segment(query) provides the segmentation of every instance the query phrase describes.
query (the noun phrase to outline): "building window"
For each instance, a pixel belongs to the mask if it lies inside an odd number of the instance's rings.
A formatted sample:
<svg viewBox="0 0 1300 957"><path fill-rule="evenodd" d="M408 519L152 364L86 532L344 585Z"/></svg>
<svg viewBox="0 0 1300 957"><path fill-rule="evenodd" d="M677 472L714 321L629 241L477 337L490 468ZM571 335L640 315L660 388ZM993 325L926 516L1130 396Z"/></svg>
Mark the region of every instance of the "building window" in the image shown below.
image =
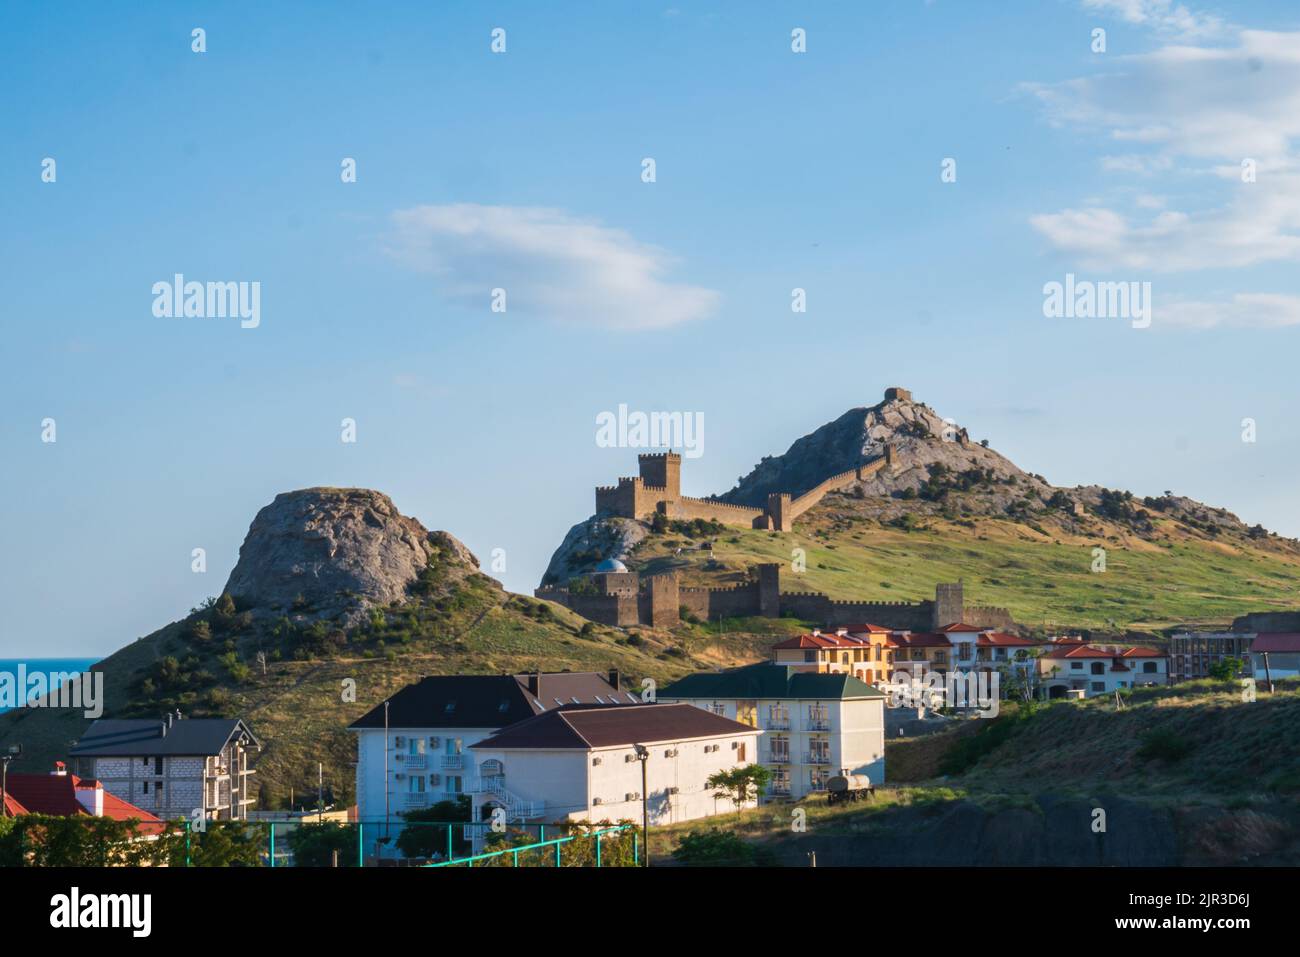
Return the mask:
<svg viewBox="0 0 1300 957"><path fill-rule="evenodd" d="M1091 689L1095 692L1104 692L1105 688L1105 682L1091 682Z"/></svg>
<svg viewBox="0 0 1300 957"><path fill-rule="evenodd" d="M1096 675L1103 675L1105 672L1105 667L1103 663L1099 662L1093 662L1091 665L1091 674Z"/></svg>
<svg viewBox="0 0 1300 957"><path fill-rule="evenodd" d="M816 651L812 650L808 650L804 652L804 659L805 663L816 663Z"/></svg>

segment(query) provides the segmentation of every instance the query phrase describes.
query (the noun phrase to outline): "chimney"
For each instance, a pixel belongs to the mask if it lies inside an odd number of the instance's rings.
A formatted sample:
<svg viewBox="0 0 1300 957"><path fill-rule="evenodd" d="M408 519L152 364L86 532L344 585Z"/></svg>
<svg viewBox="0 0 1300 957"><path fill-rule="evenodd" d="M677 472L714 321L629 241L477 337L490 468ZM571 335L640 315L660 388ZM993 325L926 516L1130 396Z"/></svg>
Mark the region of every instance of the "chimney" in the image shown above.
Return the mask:
<svg viewBox="0 0 1300 957"><path fill-rule="evenodd" d="M618 669L610 669L608 672L607 680L613 689L617 691L620 690L620 673Z"/></svg>
<svg viewBox="0 0 1300 957"><path fill-rule="evenodd" d="M173 714L169 712L165 714L166 727L170 729L173 723Z"/></svg>
<svg viewBox="0 0 1300 957"><path fill-rule="evenodd" d="M529 673L527 680L527 689L530 694L535 697L540 697L540 688L541 672Z"/></svg>
<svg viewBox="0 0 1300 957"><path fill-rule="evenodd" d="M56 761L54 765L54 769L51 773L51 776L66 776L67 772L65 763L61 761Z"/></svg>
<svg viewBox="0 0 1300 957"><path fill-rule="evenodd" d="M169 722L165 717L160 723L160 737L165 737L167 733L169 726Z"/></svg>
<svg viewBox="0 0 1300 957"><path fill-rule="evenodd" d="M104 790L102 785L98 780L74 788L76 800L91 814L97 817L104 816Z"/></svg>

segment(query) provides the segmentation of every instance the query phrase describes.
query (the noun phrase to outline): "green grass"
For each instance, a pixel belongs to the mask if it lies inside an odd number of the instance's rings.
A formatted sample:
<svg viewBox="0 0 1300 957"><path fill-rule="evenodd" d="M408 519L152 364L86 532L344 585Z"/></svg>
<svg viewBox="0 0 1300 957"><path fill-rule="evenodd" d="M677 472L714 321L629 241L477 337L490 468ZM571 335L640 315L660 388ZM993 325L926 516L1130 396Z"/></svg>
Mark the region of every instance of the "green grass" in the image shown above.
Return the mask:
<svg viewBox="0 0 1300 957"><path fill-rule="evenodd" d="M1098 524L1098 529L1121 539L1052 537L1007 520L977 517L969 528L934 517L921 521L924 530L907 532L866 520L845 519L843 503L812 509L791 534L732 528L714 540L714 567L707 569L693 551L676 558L666 542L680 537L650 536L635 553L634 562L643 574L679 569L684 585L734 584L745 579L748 567L761 562L782 562L784 591L821 591L834 598L876 601L917 601L933 598L935 583L963 579L968 604L1004 607L1025 625L1156 631L1189 622L1226 622L1249 611L1293 610L1300 587L1300 554L1274 542L1253 543L1245 539L1222 543L1180 534L1167 523L1156 523L1169 541L1141 541ZM1106 571L1092 572L1094 546L1106 547ZM803 549L806 569L801 575L793 570L796 549Z"/></svg>

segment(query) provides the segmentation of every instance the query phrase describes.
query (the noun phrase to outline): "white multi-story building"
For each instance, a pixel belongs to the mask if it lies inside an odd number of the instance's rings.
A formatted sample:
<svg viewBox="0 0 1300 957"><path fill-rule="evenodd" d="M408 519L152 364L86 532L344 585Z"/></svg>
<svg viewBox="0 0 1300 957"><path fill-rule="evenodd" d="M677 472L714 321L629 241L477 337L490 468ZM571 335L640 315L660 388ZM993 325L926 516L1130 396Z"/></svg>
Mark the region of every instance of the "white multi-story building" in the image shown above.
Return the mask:
<svg viewBox="0 0 1300 957"><path fill-rule="evenodd" d="M720 672L689 675L659 691L657 700L687 703L764 732L762 750L756 759L773 773L767 797L796 799L825 790L829 777L842 771L866 775L876 785L885 780L884 733L885 694L848 674L810 672L791 665L764 663Z"/></svg>
<svg viewBox="0 0 1300 957"><path fill-rule="evenodd" d="M1164 685L1169 683L1168 656L1163 652L1144 647L1110 648L1078 643L1058 646L1035 659L1039 672L1039 685L1046 697L1061 697L1069 690L1081 690L1089 697L1146 685Z"/></svg>
<svg viewBox="0 0 1300 957"><path fill-rule="evenodd" d="M233 718L211 719L186 719L178 711L159 720L125 719L97 719L69 752L82 777L97 778L111 795L164 819L193 818L200 812L205 820L246 819L248 809L255 801L250 787L254 770L247 765L250 751L262 747L245 722Z"/></svg>
<svg viewBox="0 0 1300 957"><path fill-rule="evenodd" d="M489 820L495 808L504 808L508 820L545 822L572 821L642 821L643 808L651 825L670 824L737 810L724 793L707 786L711 774L755 763L760 732L756 728L683 704L657 704L628 707L559 707L506 728L471 747L477 776L472 784L475 820Z"/></svg>
<svg viewBox="0 0 1300 957"><path fill-rule="evenodd" d="M356 790L359 820L366 825L383 821L392 834L400 831L402 813L469 795L471 779L478 777L468 748L510 725L561 706L589 704L628 707L642 705L639 696L618 689L618 672L604 674L563 672L508 675L466 675L432 676L407 686L348 726L357 736Z"/></svg>

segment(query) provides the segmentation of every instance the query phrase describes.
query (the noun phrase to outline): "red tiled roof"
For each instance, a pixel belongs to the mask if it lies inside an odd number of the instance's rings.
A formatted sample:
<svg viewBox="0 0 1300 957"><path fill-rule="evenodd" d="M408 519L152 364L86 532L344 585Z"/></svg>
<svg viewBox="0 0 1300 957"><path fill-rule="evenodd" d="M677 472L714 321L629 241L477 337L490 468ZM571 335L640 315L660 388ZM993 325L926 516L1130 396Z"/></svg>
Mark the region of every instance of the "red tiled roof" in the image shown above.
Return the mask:
<svg viewBox="0 0 1300 957"><path fill-rule="evenodd" d="M4 815L12 817L23 814L31 813L6 790L4 798Z"/></svg>
<svg viewBox="0 0 1300 957"><path fill-rule="evenodd" d="M997 632L991 632L987 634L981 634L977 640L977 646L984 647L988 646L1011 647L1024 647L1035 646L1042 643L1033 640Z"/></svg>
<svg viewBox="0 0 1300 957"><path fill-rule="evenodd" d="M843 626L851 634L857 633L870 634L889 634L891 629L878 625L867 623Z"/></svg>
<svg viewBox="0 0 1300 957"><path fill-rule="evenodd" d="M773 649L828 648L860 648L867 644L864 640L850 635L840 635L822 633L801 635L781 642L774 645Z"/></svg>
<svg viewBox="0 0 1300 957"><path fill-rule="evenodd" d="M1115 656L1111 653L1085 645L1072 645L1065 647L1055 647L1044 656L1050 658L1111 658Z"/></svg>
<svg viewBox="0 0 1300 957"><path fill-rule="evenodd" d="M1259 633L1250 646L1250 652L1270 652L1275 653L1300 652L1300 633Z"/></svg>
<svg viewBox="0 0 1300 957"><path fill-rule="evenodd" d="M891 636L891 642L895 647L904 648L939 647L950 647L952 643L945 635L936 633L910 633L905 635L897 634Z"/></svg>
<svg viewBox="0 0 1300 957"><path fill-rule="evenodd" d="M1146 657L1160 658L1167 657L1167 654L1156 649L1144 647L1135 647L1126 649L1122 652L1121 657L1131 658Z"/></svg>
<svg viewBox="0 0 1300 957"><path fill-rule="evenodd" d="M941 629L944 633L963 632L973 632L977 633L986 630L976 626L960 623L952 623Z"/></svg>
<svg viewBox="0 0 1300 957"><path fill-rule="evenodd" d="M98 780L82 779L73 774L9 774L7 781L6 807L12 815L31 813L58 816L90 815L90 811L77 799L76 791L93 791L100 786ZM165 826L159 818L105 791L103 795L103 816L118 820L138 819L141 823L140 832L150 834L161 833Z"/></svg>

